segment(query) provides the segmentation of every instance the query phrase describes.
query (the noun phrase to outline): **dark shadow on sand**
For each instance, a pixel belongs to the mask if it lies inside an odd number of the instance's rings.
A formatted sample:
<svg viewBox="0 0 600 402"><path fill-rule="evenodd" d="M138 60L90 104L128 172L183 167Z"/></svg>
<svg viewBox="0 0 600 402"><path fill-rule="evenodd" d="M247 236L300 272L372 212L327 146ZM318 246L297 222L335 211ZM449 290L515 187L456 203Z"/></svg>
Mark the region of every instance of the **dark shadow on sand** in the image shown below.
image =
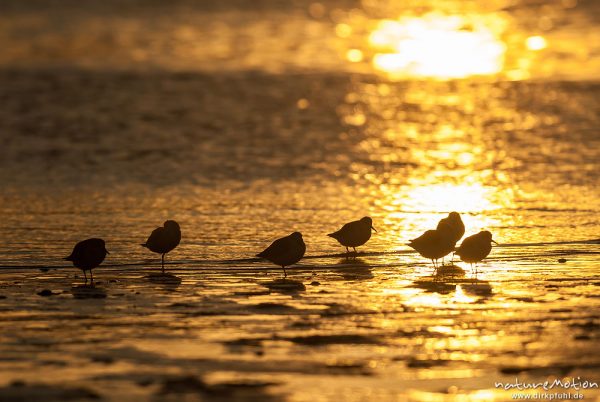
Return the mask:
<svg viewBox="0 0 600 402"><path fill-rule="evenodd" d="M169 273L165 273L159 272L161 273L152 273L145 276L144 278L148 279L151 283L159 285L168 290L176 290L182 282L181 278L175 275Z"/></svg>
<svg viewBox="0 0 600 402"><path fill-rule="evenodd" d="M305 285L300 281L293 280L285 278L282 278L271 281L265 282L260 282L259 284L268 288L269 290L281 293L295 293L307 290L306 289Z"/></svg>
<svg viewBox="0 0 600 402"><path fill-rule="evenodd" d="M80 387L67 387L59 385L53 385L41 383L28 383L17 380L6 386L0 388L0 400L6 402L29 401L75 401L102 400L101 396L91 389Z"/></svg>
<svg viewBox="0 0 600 402"><path fill-rule="evenodd" d="M273 382L267 382L252 380L241 380L211 384L207 383L201 378L190 375L174 376L164 379L161 386L158 390L156 395L162 400L166 395L191 394L197 394L201 396L201 400L216 400L223 401L232 400L255 401L265 401L278 400L267 392L267 388L280 383Z"/></svg>
<svg viewBox="0 0 600 402"><path fill-rule="evenodd" d="M85 285L78 285L71 287L71 293L75 299L103 299L107 297L107 293L105 289L96 286L84 284Z"/></svg>

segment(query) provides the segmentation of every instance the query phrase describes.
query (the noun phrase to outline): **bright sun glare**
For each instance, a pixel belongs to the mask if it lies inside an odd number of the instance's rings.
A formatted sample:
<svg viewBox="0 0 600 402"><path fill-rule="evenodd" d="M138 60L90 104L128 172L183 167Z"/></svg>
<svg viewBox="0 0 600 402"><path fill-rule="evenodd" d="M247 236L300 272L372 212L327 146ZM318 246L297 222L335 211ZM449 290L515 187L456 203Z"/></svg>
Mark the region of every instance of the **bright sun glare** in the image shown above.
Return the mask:
<svg viewBox="0 0 600 402"><path fill-rule="evenodd" d="M429 211L451 211L477 213L500 208L500 206L495 204L491 199L494 192L493 188L489 188L479 184L461 184L457 185L449 184L438 184L434 185L415 187L404 200L404 206L407 210L420 211L424 210Z"/></svg>
<svg viewBox="0 0 600 402"><path fill-rule="evenodd" d="M404 231L411 230L410 236L417 236L421 234L424 228L434 229L440 219L444 217L448 212L455 211L460 213L463 221L471 234L484 229L489 229L498 224L497 220L488 214L491 211L510 206L512 201L508 195L499 200L496 188L478 183L452 184L448 183L430 184L422 183L416 183L395 193L395 197L390 208L389 219L402 219Z"/></svg>
<svg viewBox="0 0 600 402"><path fill-rule="evenodd" d="M487 26L479 19L471 21L461 16L446 16L431 14L421 18L405 17L398 20L382 20L371 34L368 41L377 52L372 59L375 68L397 77L416 76L446 79L462 78L474 75L492 75L500 72L503 68L506 46L497 36L498 24Z"/></svg>

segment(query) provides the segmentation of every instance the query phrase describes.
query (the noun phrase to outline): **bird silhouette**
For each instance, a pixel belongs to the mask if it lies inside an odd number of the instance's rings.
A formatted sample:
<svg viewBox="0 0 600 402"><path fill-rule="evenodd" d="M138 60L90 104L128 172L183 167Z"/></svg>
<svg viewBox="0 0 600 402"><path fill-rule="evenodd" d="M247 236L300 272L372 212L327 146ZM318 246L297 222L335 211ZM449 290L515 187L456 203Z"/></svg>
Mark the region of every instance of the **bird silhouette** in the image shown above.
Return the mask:
<svg viewBox="0 0 600 402"><path fill-rule="evenodd" d="M296 263L301 260L306 250L306 246L300 232L295 232L287 236L283 237L274 241L270 246L256 256L267 260L277 265L281 266L284 272L284 277L287 277L285 267Z"/></svg>
<svg viewBox="0 0 600 402"><path fill-rule="evenodd" d="M451 233L452 229L447 223L440 223L437 230L429 230L427 231L417 238L409 241L408 245L417 251L422 256L431 260L434 266L434 270L437 270L437 260L444 257L455 250L455 243L452 239Z"/></svg>
<svg viewBox="0 0 600 402"><path fill-rule="evenodd" d="M178 223L172 220L168 220L164 222L163 227L159 227L153 230L146 242L141 246L148 248L150 251L161 254L161 260L162 272L164 275L164 260L165 254L171 251L179 245L181 238L181 231Z"/></svg>
<svg viewBox="0 0 600 402"><path fill-rule="evenodd" d="M454 245L461 239L465 232L465 227L463 223L459 213L455 212L450 212L447 217L440 220L437 226L437 230L442 229L443 233L446 233L449 237L449 239L453 241ZM442 266L444 263L443 256L442 258ZM447 227L443 227L444 225L448 225Z"/></svg>
<svg viewBox="0 0 600 402"><path fill-rule="evenodd" d="M64 259L68 261L72 261L74 266L82 270L84 274L86 284L87 282L87 278L86 271L90 270L91 282L93 286L93 278L92 269L98 267L109 253L106 249L104 239L92 238L77 243L69 256Z"/></svg>
<svg viewBox="0 0 600 402"><path fill-rule="evenodd" d="M445 224L449 225L448 233L451 239L456 243L461 239L465 232L465 227L463 223L459 213L455 212L450 212L447 217L440 220L437 226L438 231L444 223Z"/></svg>
<svg viewBox="0 0 600 402"><path fill-rule="evenodd" d="M465 238L459 247L456 249L455 254L459 255L461 260L470 264L472 270L473 264L481 261L488 256L491 251L492 247L491 243L499 244L493 240L491 232L487 231L480 231L479 233Z"/></svg>
<svg viewBox="0 0 600 402"><path fill-rule="evenodd" d="M371 238L371 230L377 231L372 225L372 219L369 217L363 217L362 219L350 222L342 226L342 228L335 232L328 234L328 236L334 238L342 245L346 247L347 254L348 253L351 246L356 254L356 247L363 245Z"/></svg>

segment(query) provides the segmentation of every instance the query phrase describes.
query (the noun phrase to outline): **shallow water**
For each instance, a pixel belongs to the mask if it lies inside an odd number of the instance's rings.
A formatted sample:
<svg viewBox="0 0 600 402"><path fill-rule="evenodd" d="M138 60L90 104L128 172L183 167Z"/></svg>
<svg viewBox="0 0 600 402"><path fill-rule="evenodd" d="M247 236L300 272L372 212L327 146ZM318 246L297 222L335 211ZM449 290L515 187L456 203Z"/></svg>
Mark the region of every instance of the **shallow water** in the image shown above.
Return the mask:
<svg viewBox="0 0 600 402"><path fill-rule="evenodd" d="M272 400L510 400L513 392L494 388L494 382L531 381L567 376L599 382L599 215L600 106L597 67L598 4L592 1L532 2L409 2L401 9L383 2L261 2L249 7L232 1L209 7L182 1L167 11L161 3L110 3L24 3L2 2L0 42L7 51L0 53L0 179L3 185L0 201L0 340L0 399L35 398L174 400L221 399ZM469 70L451 70L465 79L418 75L433 70L426 57L405 71L383 71L375 61L380 51L367 39L382 19L425 17L427 24L448 23L431 10L447 15L480 15L507 51L497 73L474 77ZM432 265L404 245L451 211L461 212L469 234L487 229L499 243L474 276L463 262L464 275L432 278ZM279 289L280 270L252 257L274 239L297 230L303 233L308 255L289 274L306 289ZM111 254L96 272L97 290L81 289L82 275L62 261L78 239L103 237ZM166 281L147 276L159 269L159 259L138 245L167 217L181 222L183 243L167 256L168 270L177 277ZM365 214L372 217L377 231L356 259L345 260L342 247L324 235ZM543 35L548 47L541 50L524 49L525 38ZM600 399L597 389L582 391L586 400ZM483 28L474 25L458 31L484 35ZM42 289L52 290L53 296L38 296Z"/></svg>

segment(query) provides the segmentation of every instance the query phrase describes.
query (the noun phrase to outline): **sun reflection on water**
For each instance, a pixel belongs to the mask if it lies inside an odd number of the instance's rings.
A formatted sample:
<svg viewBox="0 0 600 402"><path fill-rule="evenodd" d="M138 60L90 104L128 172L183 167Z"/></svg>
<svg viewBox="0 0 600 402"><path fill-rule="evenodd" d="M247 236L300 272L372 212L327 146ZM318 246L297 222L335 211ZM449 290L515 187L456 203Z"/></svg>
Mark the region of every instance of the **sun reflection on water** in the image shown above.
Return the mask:
<svg viewBox="0 0 600 402"><path fill-rule="evenodd" d="M424 230L435 229L439 220L446 216L450 212L455 211L460 213L467 230L466 235L474 234L481 230L488 230L500 224L497 214L489 213L512 205L510 194L506 195L501 190L494 186L489 186L477 181L462 183L447 182L443 183L437 183L433 180L425 180L419 181L414 180L410 185L404 186L388 195L388 204L386 208L389 212L387 220L402 220L402 234L396 233L407 240L419 236Z"/></svg>
<svg viewBox="0 0 600 402"><path fill-rule="evenodd" d="M455 292L452 298L451 299L452 302L457 303L472 303L474 302L478 299L470 296L465 293L461 285L457 285Z"/></svg>
<svg viewBox="0 0 600 402"><path fill-rule="evenodd" d="M503 68L506 46L499 38L500 31L504 28L502 20L498 18L491 20L483 17L473 18L466 16L445 16L433 13L420 18L404 17L397 20L382 20L368 38L370 45L378 51L373 58L373 64L375 68L397 77L412 76L431 77L444 79L461 78L476 75L498 74Z"/></svg>
<svg viewBox="0 0 600 402"><path fill-rule="evenodd" d="M479 213L500 208L500 206L494 203L492 199L495 189L489 186L485 186L481 183L465 184L440 183L440 184L423 185L415 186L403 199L402 203L405 210L414 212L423 211L444 211L449 212L453 211L467 213Z"/></svg>

